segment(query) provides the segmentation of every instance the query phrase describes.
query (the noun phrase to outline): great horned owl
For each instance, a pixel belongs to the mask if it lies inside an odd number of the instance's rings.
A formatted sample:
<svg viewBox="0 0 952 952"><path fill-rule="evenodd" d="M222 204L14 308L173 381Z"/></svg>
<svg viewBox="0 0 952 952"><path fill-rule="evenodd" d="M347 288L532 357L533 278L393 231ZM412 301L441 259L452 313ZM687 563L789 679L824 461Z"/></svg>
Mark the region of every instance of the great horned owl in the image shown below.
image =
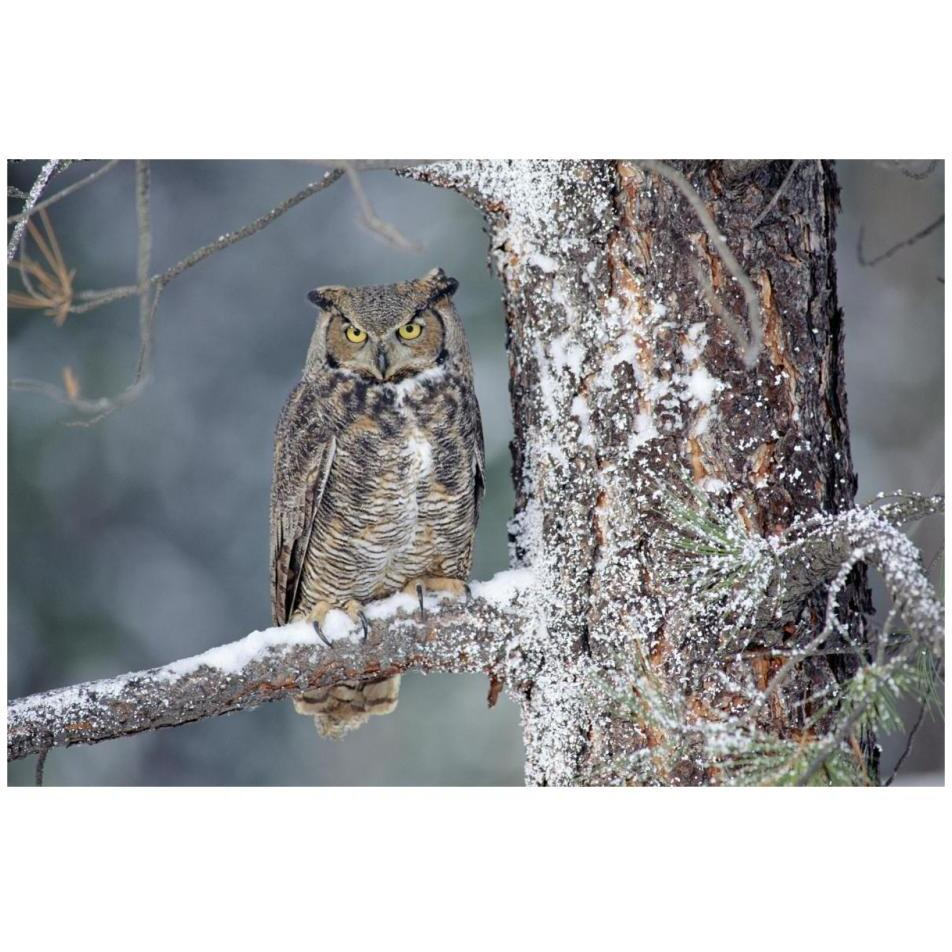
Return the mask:
<svg viewBox="0 0 952 952"><path fill-rule="evenodd" d="M356 622L365 624L361 604L404 590L419 597L421 612L425 590L465 594L485 471L483 436L468 347L462 323L450 299L459 284L437 268L418 280L366 288L318 287L307 295L320 310L301 379L287 400L277 424L271 504L272 615L275 624L309 619L318 630L332 607L346 611ZM361 685L356 682L295 697L296 711L313 716L319 733L336 738L365 722L372 714L389 714L396 706L400 675Z"/></svg>

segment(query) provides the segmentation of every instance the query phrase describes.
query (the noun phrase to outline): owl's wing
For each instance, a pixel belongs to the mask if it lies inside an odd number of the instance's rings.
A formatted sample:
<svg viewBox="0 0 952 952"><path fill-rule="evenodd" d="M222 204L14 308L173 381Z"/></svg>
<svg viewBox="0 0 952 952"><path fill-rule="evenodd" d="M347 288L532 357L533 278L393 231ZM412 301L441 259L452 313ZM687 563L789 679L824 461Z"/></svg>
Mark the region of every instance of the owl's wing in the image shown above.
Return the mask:
<svg viewBox="0 0 952 952"><path fill-rule="evenodd" d="M467 422L473 449L474 459L474 528L479 516L481 502L485 492L485 457L484 440L480 413L475 391L470 389L469 398L465 403Z"/></svg>
<svg viewBox="0 0 952 952"><path fill-rule="evenodd" d="M327 483L335 453L336 441L321 420L315 419L313 394L303 382L292 392L281 414L276 433L271 504L271 549L272 615L275 625L285 624L297 608L301 575L321 498Z"/></svg>

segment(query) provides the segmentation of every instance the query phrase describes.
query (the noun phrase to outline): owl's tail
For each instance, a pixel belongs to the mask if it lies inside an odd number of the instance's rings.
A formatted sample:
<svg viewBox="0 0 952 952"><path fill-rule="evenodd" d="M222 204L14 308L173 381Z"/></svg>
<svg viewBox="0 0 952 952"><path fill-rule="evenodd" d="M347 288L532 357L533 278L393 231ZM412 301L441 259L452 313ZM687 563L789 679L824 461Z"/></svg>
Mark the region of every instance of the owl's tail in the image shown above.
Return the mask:
<svg viewBox="0 0 952 952"><path fill-rule="evenodd" d="M362 726L372 715L385 715L393 712L397 705L401 676L397 675L368 683L345 682L331 688L310 691L293 698L294 707L298 714L313 716L318 733L329 738L339 739L348 732Z"/></svg>

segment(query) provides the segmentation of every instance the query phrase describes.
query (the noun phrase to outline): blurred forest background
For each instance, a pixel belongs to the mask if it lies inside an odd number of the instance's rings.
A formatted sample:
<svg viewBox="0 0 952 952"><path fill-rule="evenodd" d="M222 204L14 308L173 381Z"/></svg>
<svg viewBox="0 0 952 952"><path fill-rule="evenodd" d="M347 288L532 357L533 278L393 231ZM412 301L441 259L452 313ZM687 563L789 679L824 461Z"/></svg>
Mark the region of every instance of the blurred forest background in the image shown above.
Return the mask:
<svg viewBox="0 0 952 952"><path fill-rule="evenodd" d="M486 438L488 492L477 536L474 577L486 578L508 565L506 526L513 504L508 443L512 436L501 288L486 266L487 241L479 212L457 194L376 171L360 175L376 213L421 245L418 253L388 244L361 224L358 204L346 178L303 203L263 231L204 261L174 281L161 297L156 327L153 381L140 399L89 428L64 426L75 414L39 394L10 392L8 415L8 692L11 697L170 662L269 625L268 518L273 428L283 401L300 374L315 316L305 291L319 284L379 284L415 277L438 265L461 282L455 301L469 332ZM405 677L397 712L371 722L341 743L325 740L284 701L248 712L97 745L52 751L46 766L46 784L378 784L521 785L522 753L518 709L505 697L487 711L485 677L411 674ZM872 267L861 265L856 247L861 226L865 258L873 258L935 220L944 209L944 164L922 179L909 177L888 162L837 162L842 193L838 232L839 297L845 313L848 408L860 500L896 487L928 493L941 488L943 460L943 228ZM303 162L163 161L152 164L153 273L221 234L244 225L322 174L320 166ZM63 367L71 367L85 396L114 395L131 380L138 350L137 300L132 297L55 325L38 311L10 310L8 376L61 382ZM91 186L53 206L50 218L78 290L134 283L136 235L132 163L123 163ZM942 783L943 725L927 716L898 781ZM942 544L942 522L935 518L913 532L928 564ZM42 163L9 164L9 184L28 190ZM49 194L90 173L93 163L76 163L50 184ZM903 750L905 737L884 738L884 777ZM33 762L8 767L10 784L33 783ZM883 590L874 584L874 601L882 609ZM10 199L9 215L23 204Z"/></svg>

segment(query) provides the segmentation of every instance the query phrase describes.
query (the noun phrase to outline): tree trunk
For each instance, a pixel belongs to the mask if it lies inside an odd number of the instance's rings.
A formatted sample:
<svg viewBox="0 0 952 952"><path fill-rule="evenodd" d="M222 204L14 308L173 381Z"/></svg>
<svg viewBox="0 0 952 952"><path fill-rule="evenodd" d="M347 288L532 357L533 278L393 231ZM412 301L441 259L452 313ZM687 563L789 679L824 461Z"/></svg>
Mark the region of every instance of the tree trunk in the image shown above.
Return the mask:
<svg viewBox="0 0 952 952"><path fill-rule="evenodd" d="M688 200L674 182L635 163L598 161L482 162L445 162L412 174L463 193L483 209L490 230L491 254L505 289L514 422L513 471L518 503L510 529L516 564L531 566L539 583L533 624L510 646L507 676L522 705L528 783L541 784L637 783L716 784L720 772L699 750L690 730L721 722L780 668L783 658L755 649L803 640L822 627L825 598L818 592L797 616L765 620L762 612L742 654L722 652L724 632L700 624L689 599L690 565L677 565L656 542L671 527L663 497L679 493L679 474L754 536L775 537L798 518L849 508L856 485L850 458L843 374L843 325L836 297L834 230L837 189L832 166L824 162L799 163L763 220L755 223L785 179L790 163L670 163L687 177L760 296L763 343L751 368L721 311L745 323L744 296ZM758 717L757 728L779 738L797 738L810 709L808 698L836 678L835 657L820 656L799 666ZM855 635L869 596L859 568L842 593ZM645 707L645 677L657 690L650 709Z"/></svg>

